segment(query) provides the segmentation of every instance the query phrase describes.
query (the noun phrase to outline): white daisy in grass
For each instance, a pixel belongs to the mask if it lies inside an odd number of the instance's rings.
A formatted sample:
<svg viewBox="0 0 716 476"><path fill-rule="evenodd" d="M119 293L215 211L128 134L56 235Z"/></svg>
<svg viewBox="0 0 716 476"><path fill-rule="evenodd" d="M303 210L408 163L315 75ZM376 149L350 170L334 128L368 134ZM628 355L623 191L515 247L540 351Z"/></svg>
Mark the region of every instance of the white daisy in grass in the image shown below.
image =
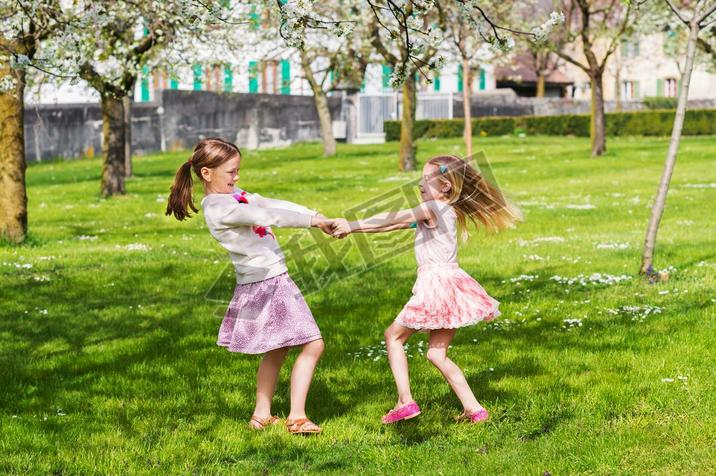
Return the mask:
<svg viewBox="0 0 716 476"><path fill-rule="evenodd" d="M94 241L98 239L98 237L93 235L81 235L77 237L78 240L83 241Z"/></svg>
<svg viewBox="0 0 716 476"><path fill-rule="evenodd" d="M560 284L570 286L578 285L582 286L597 285L612 285L631 280L631 276L625 275L613 275L605 273L594 273L588 276L580 273L580 274L574 277L568 277L556 275L549 278L550 280L558 282Z"/></svg>
<svg viewBox="0 0 716 476"><path fill-rule="evenodd" d="M568 318L563 320L563 323L562 328L569 330L576 327L581 327L583 324L581 319L575 318Z"/></svg>
<svg viewBox="0 0 716 476"><path fill-rule="evenodd" d="M604 243L597 243L596 246L597 249L617 249L621 250L630 248L630 244L625 242L606 242Z"/></svg>
<svg viewBox="0 0 716 476"><path fill-rule="evenodd" d="M662 378L661 381L663 383L671 383L675 381L673 378Z"/></svg>
<svg viewBox="0 0 716 476"><path fill-rule="evenodd" d="M589 203L585 204L569 204L564 207L568 209L581 210L585 210L596 209L597 207L592 204Z"/></svg>
<svg viewBox="0 0 716 476"><path fill-rule="evenodd" d="M522 274L516 277L510 278L509 280L510 282L515 284L519 284L524 281L529 282L533 281L539 278L539 275ZM501 282L505 282L504 280Z"/></svg>
<svg viewBox="0 0 716 476"><path fill-rule="evenodd" d="M632 321L637 322L644 322L649 316L663 313L663 307L648 305L623 305L617 308L608 308L607 312L612 315L622 315L629 316Z"/></svg>
<svg viewBox="0 0 716 476"><path fill-rule="evenodd" d="M546 258L539 255L533 254L529 255L523 255L523 259L530 261L542 261L546 259L550 259L548 257Z"/></svg>
<svg viewBox="0 0 716 476"><path fill-rule="evenodd" d="M151 249L148 245L140 243L131 243L124 246L116 245L115 246L116 249L123 249L127 251L138 251L145 252L150 250Z"/></svg>
<svg viewBox="0 0 716 476"><path fill-rule="evenodd" d="M548 236L546 237L538 237L531 240L525 240L519 239L515 242L521 247L525 247L545 243L561 243L566 241L565 237L557 236Z"/></svg>
<svg viewBox="0 0 716 476"><path fill-rule="evenodd" d="M688 188L705 189L716 188L716 183L696 183L692 184L686 184L680 186L683 188Z"/></svg>

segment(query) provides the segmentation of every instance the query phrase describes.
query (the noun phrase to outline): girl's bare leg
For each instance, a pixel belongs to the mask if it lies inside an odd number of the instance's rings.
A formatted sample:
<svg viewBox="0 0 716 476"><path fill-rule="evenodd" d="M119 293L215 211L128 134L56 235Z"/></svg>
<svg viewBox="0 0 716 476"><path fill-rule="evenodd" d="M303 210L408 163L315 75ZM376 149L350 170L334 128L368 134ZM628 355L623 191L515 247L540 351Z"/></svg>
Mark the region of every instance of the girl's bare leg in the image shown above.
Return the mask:
<svg viewBox="0 0 716 476"><path fill-rule="evenodd" d="M416 331L393 322L385 331L385 340L388 356L389 363L395 380L398 393L398 401L395 407L396 409L404 405L413 401L413 399L410 388L408 365L407 358L403 347L407 339Z"/></svg>
<svg viewBox="0 0 716 476"><path fill-rule="evenodd" d="M271 416L271 404L274 395L279 374L282 365L288 352L289 348L279 348L266 353L260 363L257 374L256 407L255 405L254 415L261 418L267 418Z"/></svg>
<svg viewBox="0 0 716 476"><path fill-rule="evenodd" d="M312 380L316 365L322 354L324 349L324 341L320 339L305 344L297 358L292 370L290 394L291 398L291 408L288 418L292 420L306 418L305 406L307 396Z"/></svg>
<svg viewBox="0 0 716 476"><path fill-rule="evenodd" d="M483 408L476 399L462 371L451 359L447 357L447 350L456 332L456 329L439 329L430 332L429 342L429 346L426 357L440 371L451 387L461 402L466 413L471 414Z"/></svg>

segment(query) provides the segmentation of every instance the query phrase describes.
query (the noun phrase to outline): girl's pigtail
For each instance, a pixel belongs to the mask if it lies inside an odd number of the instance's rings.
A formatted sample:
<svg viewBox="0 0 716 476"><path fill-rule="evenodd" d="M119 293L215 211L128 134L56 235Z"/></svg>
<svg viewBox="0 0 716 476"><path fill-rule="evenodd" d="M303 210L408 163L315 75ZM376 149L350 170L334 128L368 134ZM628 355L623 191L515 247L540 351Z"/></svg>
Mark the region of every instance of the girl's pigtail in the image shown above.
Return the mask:
<svg viewBox="0 0 716 476"><path fill-rule="evenodd" d="M192 170L192 161L187 161L179 168L175 176L174 182L171 188L166 211L167 216L173 214L177 220L181 221L191 216L189 209L196 213L198 210L193 203L192 190L193 181L191 176Z"/></svg>

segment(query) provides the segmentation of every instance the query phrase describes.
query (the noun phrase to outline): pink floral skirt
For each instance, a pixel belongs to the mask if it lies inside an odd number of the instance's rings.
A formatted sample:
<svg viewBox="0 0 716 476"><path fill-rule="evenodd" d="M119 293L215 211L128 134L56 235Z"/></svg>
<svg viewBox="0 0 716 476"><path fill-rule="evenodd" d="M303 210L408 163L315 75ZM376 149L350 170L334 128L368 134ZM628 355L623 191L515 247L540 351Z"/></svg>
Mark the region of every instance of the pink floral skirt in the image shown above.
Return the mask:
<svg viewBox="0 0 716 476"><path fill-rule="evenodd" d="M420 330L457 328L472 325L482 321L490 321L500 315L499 302L487 294L480 284L455 263L425 264L418 268L417 280L412 290L413 295L394 321L405 327Z"/></svg>
<svg viewBox="0 0 716 476"><path fill-rule="evenodd" d="M320 331L300 291L288 274L284 273L259 282L244 284L237 284L219 331L217 345L227 348L229 351L250 354L259 354L280 348L301 345L321 338Z"/></svg>

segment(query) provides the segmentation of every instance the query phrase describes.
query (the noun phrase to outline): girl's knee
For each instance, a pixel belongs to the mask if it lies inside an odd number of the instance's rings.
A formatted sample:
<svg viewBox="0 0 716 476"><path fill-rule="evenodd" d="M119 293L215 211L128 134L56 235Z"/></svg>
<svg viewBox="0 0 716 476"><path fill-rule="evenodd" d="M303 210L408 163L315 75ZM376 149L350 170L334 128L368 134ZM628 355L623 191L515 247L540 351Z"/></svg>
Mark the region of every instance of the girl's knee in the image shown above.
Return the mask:
<svg viewBox="0 0 716 476"><path fill-rule="evenodd" d="M303 347L303 351L308 352L317 357L320 357L325 349L325 345L323 339L319 339L308 343Z"/></svg>
<svg viewBox="0 0 716 476"><path fill-rule="evenodd" d="M426 353L426 357L432 364L436 366L440 366L445 361L447 357L445 349L437 348L429 348Z"/></svg>

